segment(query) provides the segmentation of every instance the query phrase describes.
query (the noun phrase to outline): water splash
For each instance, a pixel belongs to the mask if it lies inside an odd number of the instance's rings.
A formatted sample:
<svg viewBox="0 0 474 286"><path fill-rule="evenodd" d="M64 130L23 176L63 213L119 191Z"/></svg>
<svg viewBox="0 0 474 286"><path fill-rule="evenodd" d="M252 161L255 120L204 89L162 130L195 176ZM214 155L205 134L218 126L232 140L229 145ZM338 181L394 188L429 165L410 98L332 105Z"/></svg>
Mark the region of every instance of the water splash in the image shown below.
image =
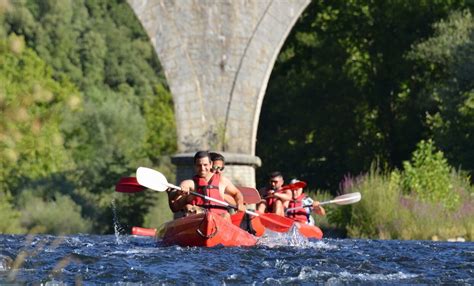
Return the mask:
<svg viewBox="0 0 474 286"><path fill-rule="evenodd" d="M114 231L115 239L117 244L120 245L124 243L123 239L121 235L121 232L124 232L124 229L119 222L117 213L116 208L115 198L113 198L111 203L113 214L113 219Z"/></svg>
<svg viewBox="0 0 474 286"><path fill-rule="evenodd" d="M268 229L266 229L264 235L258 240L257 244L262 245L274 248L272 247L290 246L302 248L308 247L312 244L307 238L301 235L297 227L293 225L290 230L286 233L275 232Z"/></svg>

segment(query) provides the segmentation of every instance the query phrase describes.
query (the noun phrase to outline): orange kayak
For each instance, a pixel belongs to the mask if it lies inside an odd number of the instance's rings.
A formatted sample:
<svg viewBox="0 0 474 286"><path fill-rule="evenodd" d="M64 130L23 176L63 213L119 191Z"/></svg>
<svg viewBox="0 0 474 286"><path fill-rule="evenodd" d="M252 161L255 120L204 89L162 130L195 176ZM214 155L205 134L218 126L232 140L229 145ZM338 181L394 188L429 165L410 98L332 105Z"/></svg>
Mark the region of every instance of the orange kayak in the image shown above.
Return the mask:
<svg viewBox="0 0 474 286"><path fill-rule="evenodd" d="M225 246L251 246L255 245L257 241L256 237L218 215L206 212L176 219L165 224L163 231L162 239L164 243L169 245L192 246L212 247L220 245Z"/></svg>
<svg viewBox="0 0 474 286"><path fill-rule="evenodd" d="M295 222L296 225L300 233L301 234L306 237L308 238L321 239L323 238L323 234L322 230L318 227L313 225L306 224L298 222Z"/></svg>
<svg viewBox="0 0 474 286"><path fill-rule="evenodd" d="M307 224L296 221L290 218L284 217L271 213L260 214L265 217L270 218L270 220L264 220L259 217L250 217L250 221L246 222L243 216L243 213L237 213L231 216L233 224L249 231L256 236L259 237L263 235L266 229L278 232L288 232L294 224L298 229L299 233L307 238L318 239L322 239L323 235L322 231L319 227L312 225ZM276 221L280 223L278 226L272 225L272 221ZM282 223L288 225L285 229L281 227ZM250 224L250 227L247 225Z"/></svg>

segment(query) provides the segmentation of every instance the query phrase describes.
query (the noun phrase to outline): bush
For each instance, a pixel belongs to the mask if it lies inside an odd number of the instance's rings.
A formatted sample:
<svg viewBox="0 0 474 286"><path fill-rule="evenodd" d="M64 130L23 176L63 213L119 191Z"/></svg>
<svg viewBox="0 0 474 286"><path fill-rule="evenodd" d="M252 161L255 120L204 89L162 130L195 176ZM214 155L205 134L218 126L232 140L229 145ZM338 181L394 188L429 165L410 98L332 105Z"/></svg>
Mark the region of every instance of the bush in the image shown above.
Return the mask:
<svg viewBox="0 0 474 286"><path fill-rule="evenodd" d="M402 178L408 175L404 172L396 170L389 173L384 173L377 169L373 168L369 173L356 179L349 177L345 180L352 180L350 184L343 184L349 186L341 191L347 192L360 192L363 198L359 203L349 206L335 208L328 212L330 222L346 228L350 237L357 237L377 239L416 239L420 240L439 239L446 239L458 237L463 237L468 240L474 240L474 209L473 192L474 188L469 182L469 178L461 172L452 171L446 174L440 174L448 177L448 181L452 191L459 199L457 206L447 210L441 202L433 202L421 200L419 194L414 192L408 193L403 192L404 183Z"/></svg>
<svg viewBox="0 0 474 286"><path fill-rule="evenodd" d="M402 176L402 180L403 188L406 193L415 193L421 201L433 203L439 202L445 207L451 210L455 209L459 204L459 195L453 191L453 186L450 178L451 168L441 151L437 151L432 140L425 141L421 140L412 156L411 162L403 162L404 172Z"/></svg>
<svg viewBox="0 0 474 286"><path fill-rule="evenodd" d="M23 207L21 211L21 221L23 226L33 232L38 233L61 234L86 233L90 230L91 223L81 217L81 207L74 203L70 197L57 194L54 200L48 201L44 201L40 198L34 196L29 192L23 192L21 200Z"/></svg>
<svg viewBox="0 0 474 286"><path fill-rule="evenodd" d="M21 228L19 219L20 213L14 209L11 203L12 199L10 194L5 192L0 191L0 217L2 218L0 221L0 234L7 233L22 233L24 230Z"/></svg>

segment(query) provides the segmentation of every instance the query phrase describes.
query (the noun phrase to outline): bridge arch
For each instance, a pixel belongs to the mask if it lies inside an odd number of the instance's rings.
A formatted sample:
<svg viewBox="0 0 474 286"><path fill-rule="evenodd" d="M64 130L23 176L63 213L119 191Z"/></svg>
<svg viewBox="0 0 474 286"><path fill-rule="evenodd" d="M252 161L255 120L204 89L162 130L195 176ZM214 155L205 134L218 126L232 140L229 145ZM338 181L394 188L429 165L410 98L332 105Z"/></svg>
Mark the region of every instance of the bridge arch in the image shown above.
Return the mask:
<svg viewBox="0 0 474 286"><path fill-rule="evenodd" d="M255 168L262 163L255 153L258 124L262 103L273 66L283 44L296 21L311 0L263 0L245 1L189 0L175 1L153 0L127 0L145 29L153 45L163 67L174 101L178 140L178 153L172 161L178 166L177 181L192 175L192 155L196 150L209 149L221 152L226 156L229 167L227 173L238 185L255 186Z"/></svg>

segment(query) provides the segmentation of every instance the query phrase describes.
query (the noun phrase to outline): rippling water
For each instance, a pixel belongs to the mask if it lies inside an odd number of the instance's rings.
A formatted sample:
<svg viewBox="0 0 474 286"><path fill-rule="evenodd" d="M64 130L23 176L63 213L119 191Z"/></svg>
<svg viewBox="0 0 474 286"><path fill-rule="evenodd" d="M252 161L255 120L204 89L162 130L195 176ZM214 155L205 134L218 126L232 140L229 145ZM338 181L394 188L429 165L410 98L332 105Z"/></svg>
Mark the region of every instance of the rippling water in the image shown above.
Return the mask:
<svg viewBox="0 0 474 286"><path fill-rule="evenodd" d="M474 284L474 243L415 241L339 239L325 239L321 241L309 241L293 233L285 235L270 233L260 241L258 246L249 248L186 248L174 246L163 246L146 237L81 235L59 237L55 236L26 236L0 235L0 284L11 283L43 283L47 285L55 285L81 283L87 285L109 283L118 285L135 283L160 284L186 284L190 283L220 285L261 284L265 285L286 284L327 284L342 285L367 284L371 285L390 284Z"/></svg>

